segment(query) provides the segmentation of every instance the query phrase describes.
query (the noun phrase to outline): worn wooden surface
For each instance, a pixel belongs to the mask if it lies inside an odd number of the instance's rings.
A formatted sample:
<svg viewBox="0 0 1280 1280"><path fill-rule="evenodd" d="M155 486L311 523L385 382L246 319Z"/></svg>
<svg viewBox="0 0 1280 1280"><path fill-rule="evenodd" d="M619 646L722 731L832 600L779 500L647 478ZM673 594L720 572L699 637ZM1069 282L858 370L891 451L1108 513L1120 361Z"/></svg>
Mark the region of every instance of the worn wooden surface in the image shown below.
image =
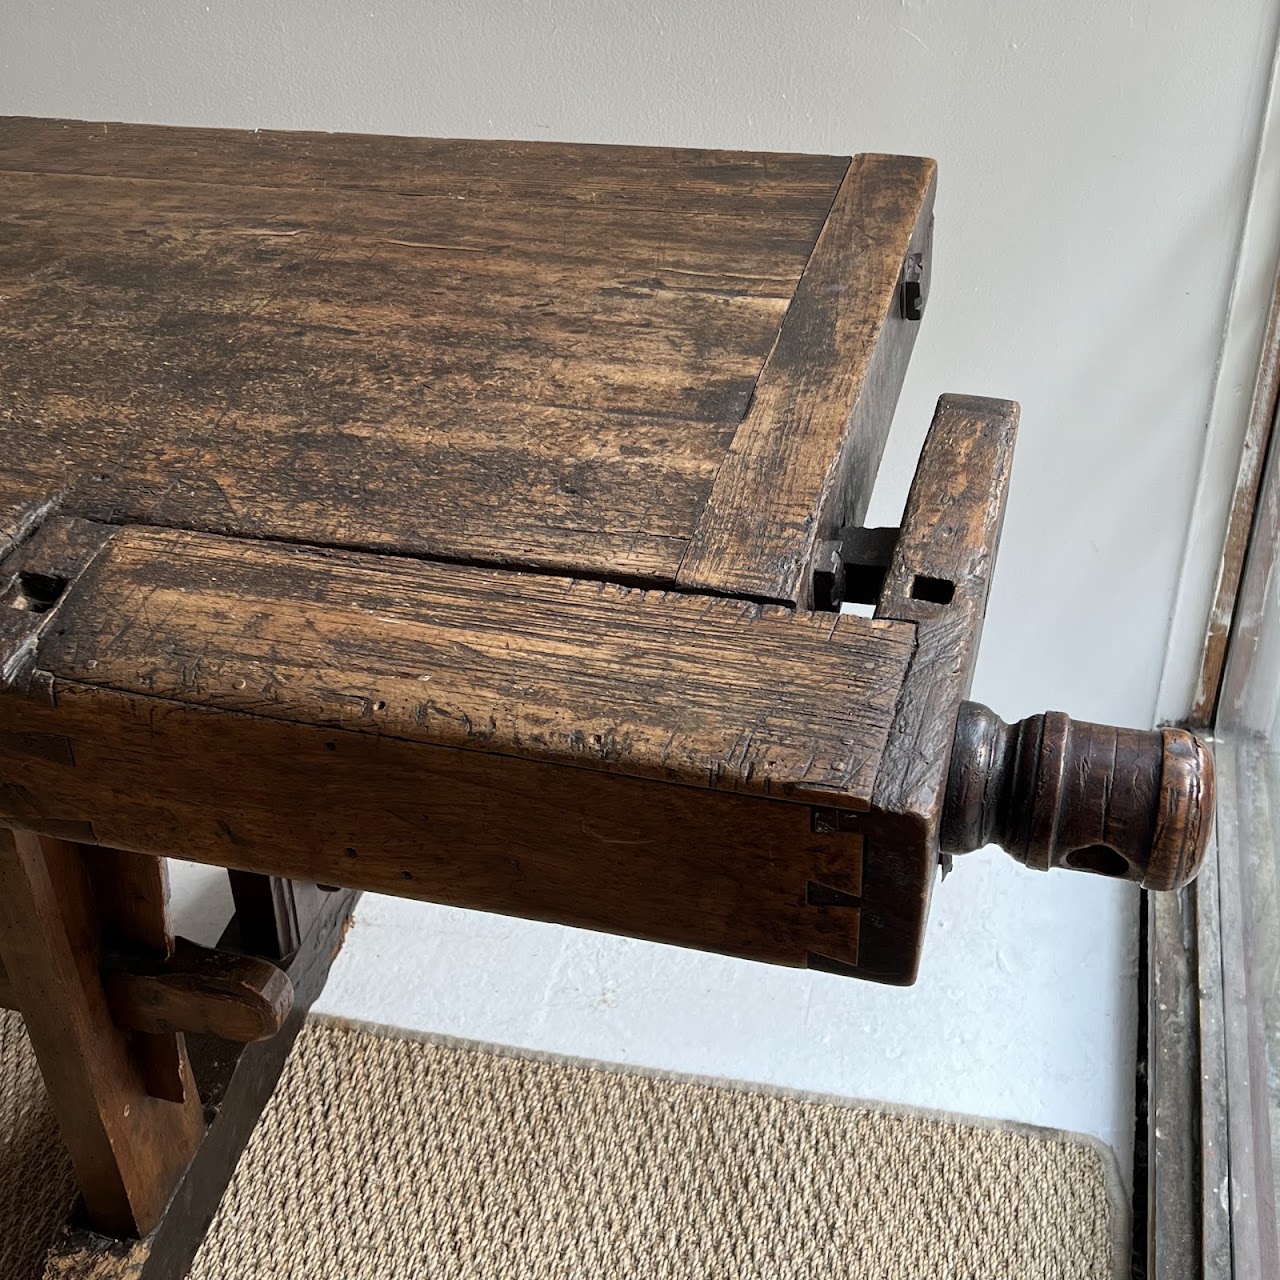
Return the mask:
<svg viewBox="0 0 1280 1280"><path fill-rule="evenodd" d="M144 953L109 951L102 958L101 979L112 1021L122 1030L147 1033L147 1041L175 1040L174 1031L214 1035L240 1044L274 1035L290 1011L292 995L286 975L267 959L204 947L185 939L176 939L172 954L164 961L149 959ZM0 1008L20 1010L19 998L6 969L0 964ZM111 860L98 855L117 851L93 851L87 862L94 879ZM182 1102L183 1094L159 1093L146 1077L149 1093ZM185 1065L173 1070L180 1086L185 1084ZM163 860L134 853L128 856L158 864ZM183 1062L179 1052L174 1061Z"/></svg>
<svg viewBox="0 0 1280 1280"><path fill-rule="evenodd" d="M805 614L733 601L159 530L76 527L91 560L48 613L5 713L0 814L41 830L91 830L96 841L152 853L180 847L185 856L238 868L515 913L800 965L813 953L855 964L857 902L814 900L809 884L856 895L862 871L858 836L814 829L813 807L852 812L867 805L914 642L913 627L851 616ZM23 563L38 573L44 536L62 557L73 535L53 521L23 548Z"/></svg>
<svg viewBox="0 0 1280 1280"><path fill-rule="evenodd" d="M97 850L87 865L104 944L107 952L125 950L137 957L162 965L173 953L174 939L170 927L168 870L167 861L109 848ZM146 1028L132 1027L131 1052L141 1068L149 1092L155 1096L182 1103L187 1091L184 1044L180 1034L155 1033Z"/></svg>
<svg viewBox="0 0 1280 1280"><path fill-rule="evenodd" d="M984 705L966 702L961 705L949 769L940 836L942 850L961 854L995 842L1027 866L1042 870L1061 867L1135 881L1150 890L1167 891L1182 888L1196 875L1205 854L1214 814L1214 770L1206 744L1183 728L1139 731L1074 721L1062 713L1050 712L1007 725Z"/></svg>
<svg viewBox="0 0 1280 1280"><path fill-rule="evenodd" d="M265 717L707 787L849 807L866 804L914 637L910 626L850 616L796 613L735 601L350 553L337 553L166 530L130 527L116 531L60 604L33 660L57 680Z"/></svg>
<svg viewBox="0 0 1280 1280"><path fill-rule="evenodd" d="M678 584L738 595L811 604L812 559L816 542L834 537L841 525L862 522L918 325L902 316L899 304L905 249L928 260L936 168L932 162L897 156L858 156L849 168L795 295L791 309L760 376L749 411L737 431L680 567ZM867 237L868 227L884 233Z"/></svg>
<svg viewBox="0 0 1280 1280"><path fill-rule="evenodd" d="M868 491L882 440L916 326L883 317L930 190L930 162L860 157L852 185L847 158L195 130L0 119L0 532L12 541L50 500L67 514L475 562L535 566L625 581L672 584L696 529L727 555L725 540L700 524L714 487L717 526L760 484L786 478L785 520L830 520L844 435L853 411L858 493ZM792 536L760 540L759 596L801 599ZM766 448L771 431L797 461L741 481L717 474ZM732 588L742 565L706 563L689 580ZM818 238L839 190L838 219Z"/></svg>
<svg viewBox="0 0 1280 1280"><path fill-rule="evenodd" d="M308 1010L322 990L331 965L342 944L356 896L347 892L327 894L308 932L287 964L287 976L295 992L295 1002L280 1031L269 1039L246 1045L197 1034L189 1038L191 1059L207 1121L204 1139L177 1187L165 1213L153 1231L141 1240L118 1240L98 1234L74 1217L47 1260L44 1280L177 1280L186 1275L260 1114L271 1095ZM238 921L234 919L219 941L219 948L234 948L239 942Z"/></svg>
<svg viewBox="0 0 1280 1280"><path fill-rule="evenodd" d="M294 995L285 972L265 959L219 951L178 938L174 953L164 965L150 964L140 958L109 958L103 974L104 986L116 1025L151 1033L182 1031L214 1036L237 1043L248 1043L276 1035L289 1013Z"/></svg>
<svg viewBox="0 0 1280 1280"><path fill-rule="evenodd" d="M1018 422L1018 405L1005 401L948 395L939 400L911 488L902 525L877 606L876 617L913 623L917 641L877 776L872 812L861 826L866 838L861 963L864 974L896 982L914 980L938 859L938 835L957 711L970 686L1003 518Z"/></svg>
<svg viewBox="0 0 1280 1280"><path fill-rule="evenodd" d="M121 1235L144 1234L155 1225L203 1134L202 1110L184 1051L179 1056L183 1101L153 1097L128 1033L114 1025L100 975L105 937L89 871L91 856L75 845L22 831L0 831L0 948L91 1220L100 1229Z"/></svg>

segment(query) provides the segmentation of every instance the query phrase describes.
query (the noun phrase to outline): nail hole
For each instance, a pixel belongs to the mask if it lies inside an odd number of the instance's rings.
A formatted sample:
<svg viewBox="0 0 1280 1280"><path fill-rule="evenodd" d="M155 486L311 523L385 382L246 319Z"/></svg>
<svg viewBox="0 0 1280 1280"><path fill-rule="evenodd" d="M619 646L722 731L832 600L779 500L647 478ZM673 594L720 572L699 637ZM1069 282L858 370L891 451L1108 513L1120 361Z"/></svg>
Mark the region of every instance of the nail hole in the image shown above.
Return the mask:
<svg viewBox="0 0 1280 1280"><path fill-rule="evenodd" d="M373 703L373 710L376 712L381 712L385 710L386 706L385 701L379 700Z"/></svg>
<svg viewBox="0 0 1280 1280"><path fill-rule="evenodd" d="M1115 878L1122 878L1128 875L1130 868L1128 861L1114 849L1104 844L1096 844L1071 851L1064 860L1066 865L1074 869Z"/></svg>
<svg viewBox="0 0 1280 1280"><path fill-rule="evenodd" d="M354 859L358 856L356 848L348 847L344 851L346 857Z"/></svg>
<svg viewBox="0 0 1280 1280"><path fill-rule="evenodd" d="M910 596L914 599L941 605L951 604L954 596L955 584L950 580L924 575L916 575L913 580Z"/></svg>
<svg viewBox="0 0 1280 1280"><path fill-rule="evenodd" d="M19 570L17 577L18 594L14 601L16 607L36 613L46 612L56 604L68 585L68 580L64 577Z"/></svg>

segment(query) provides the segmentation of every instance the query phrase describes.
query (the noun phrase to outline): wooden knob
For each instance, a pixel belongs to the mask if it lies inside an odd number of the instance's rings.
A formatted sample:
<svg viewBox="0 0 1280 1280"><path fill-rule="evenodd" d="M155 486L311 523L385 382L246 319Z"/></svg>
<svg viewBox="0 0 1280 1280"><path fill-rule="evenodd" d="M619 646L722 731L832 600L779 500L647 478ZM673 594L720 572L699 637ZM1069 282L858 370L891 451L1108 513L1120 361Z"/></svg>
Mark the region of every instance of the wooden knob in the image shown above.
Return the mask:
<svg viewBox="0 0 1280 1280"><path fill-rule="evenodd" d="M1026 865L1043 870L1058 866L1136 881L1151 890L1177 889L1191 880L1200 867L1213 823L1214 765L1204 741L1184 729L1139 731L1074 721L1058 711L1030 717L1010 726L981 704L963 702L959 711L941 821L940 842L943 852L968 852L994 842Z"/></svg>

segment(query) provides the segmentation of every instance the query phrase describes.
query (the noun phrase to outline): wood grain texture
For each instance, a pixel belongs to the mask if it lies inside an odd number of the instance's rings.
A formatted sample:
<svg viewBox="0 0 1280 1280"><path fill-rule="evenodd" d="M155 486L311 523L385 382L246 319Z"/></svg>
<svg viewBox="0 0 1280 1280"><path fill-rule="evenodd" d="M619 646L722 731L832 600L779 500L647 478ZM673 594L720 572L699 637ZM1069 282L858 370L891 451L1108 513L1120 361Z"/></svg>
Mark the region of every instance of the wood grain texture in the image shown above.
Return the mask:
<svg viewBox="0 0 1280 1280"><path fill-rule="evenodd" d="M84 854L79 846L21 831L0 831L0 946L90 1218L101 1229L120 1235L144 1234L154 1226L203 1133L202 1111L184 1054L182 1064L188 1086L183 1103L152 1097L125 1034L114 1025L99 973L103 949L102 929Z"/></svg>
<svg viewBox="0 0 1280 1280"><path fill-rule="evenodd" d="M718 212L726 187L742 187L747 211L809 214L814 198L833 191L849 162L843 157L532 141L486 141L293 131L163 128L148 125L9 117L0 131L0 170L199 181L213 185L243 184L249 174L268 187L365 191L458 201L494 198L643 211L671 208Z"/></svg>
<svg viewBox="0 0 1280 1280"><path fill-rule="evenodd" d="M758 383L749 410L736 433L676 577L680 586L713 589L753 598L810 604L814 545L863 518L918 325L899 314L899 288L907 252L928 256L936 172L933 161L895 156L856 156L843 182Z"/></svg>
<svg viewBox="0 0 1280 1280"><path fill-rule="evenodd" d="M983 705L967 702L961 705L950 762L940 836L942 850L959 854L997 843L1023 864L1041 870L1060 867L1134 881L1155 892L1181 889L1195 877L1204 858L1213 821L1215 786L1213 763L1205 743L1184 729L1134 730L1074 721L1062 713L1050 712L1007 725Z"/></svg>
<svg viewBox="0 0 1280 1280"><path fill-rule="evenodd" d="M837 807L865 807L914 639L912 627L851 616L795 613L741 602L343 552L328 552L176 531L132 527L118 530L58 607L56 623L42 637L35 662L56 679L202 706L431 744Z"/></svg>
<svg viewBox="0 0 1280 1280"><path fill-rule="evenodd" d="M358 730L294 723L58 681L56 709L28 697L13 697L3 715L17 732L4 759L0 817L40 831L87 826L102 843L154 853L177 848L194 861L549 921L796 966L807 966L811 953L856 964L858 907L809 903L810 882L855 895L862 875L861 836L845 830L815 831L810 805L410 741ZM55 732L71 747L60 759L28 753L31 744Z"/></svg>
<svg viewBox="0 0 1280 1280"><path fill-rule="evenodd" d="M876 804L935 820L940 811L949 747L959 706L971 682L1004 514L1019 416L1017 403L955 394L940 397L911 488L901 529L876 611L876 618L914 622L918 641L885 753L894 766L880 770L875 798Z"/></svg>
<svg viewBox="0 0 1280 1280"><path fill-rule="evenodd" d="M153 529L102 530L74 524L91 559L47 616L22 687L3 704L1 812L13 821L150 853L180 848L184 856L264 874L384 891L804 965L814 956L855 964L862 844L854 833L816 828L811 805L833 812L865 808L915 635L912 627L849 616L800 614L738 602ZM23 563L38 570L42 538L63 555L72 535L55 518L23 552Z"/></svg>
<svg viewBox="0 0 1280 1280"><path fill-rule="evenodd" d="M41 506L55 500L67 514L491 564L519 565L671 585L749 404L849 163L846 158L211 131L0 120L0 289L8 301L0 322L0 536L16 540ZM783 354L821 353L842 371L863 360L853 289L838 309L805 303ZM905 255L913 226L871 201L846 211L825 241L857 241L876 261ZM833 486L813 468L798 471L789 497L826 522ZM838 466L869 490L878 447ZM874 402L883 421L853 432L883 434L893 396ZM824 419L810 450L840 448Z"/></svg>
<svg viewBox="0 0 1280 1280"><path fill-rule="evenodd" d="M308 1011L322 989L332 963L342 945L357 895L343 892L326 895L320 911L287 968L287 977L295 993L294 1005L279 1033L266 1040L244 1045L198 1034L190 1037L191 1057L208 1121L205 1136L158 1225L142 1240L120 1240L100 1235L73 1219L46 1261L45 1280L172 1280L185 1276L263 1108L268 1101ZM218 943L221 949L234 948L240 941L235 918Z"/></svg>
<svg viewBox="0 0 1280 1280"><path fill-rule="evenodd" d="M102 978L116 1025L157 1036L175 1032L193 1032L245 1044L276 1035L290 1011L293 995L289 979L281 969L266 960L205 947L180 938L171 957L162 965L134 956L109 958Z"/></svg>
<svg viewBox="0 0 1280 1280"><path fill-rule="evenodd" d="M293 996L287 977L277 966L257 957L219 951L179 938L169 959L161 962L137 953L106 952L100 973L113 1023L122 1030L145 1034L147 1041L174 1041L174 1033L193 1032L245 1044L275 1034L288 1016ZM20 1009L17 993L5 969L0 965L0 1008ZM88 865L98 875L111 864L105 855L115 851L101 850L102 857L89 856ZM163 860L132 853L135 859L158 863ZM148 1079L148 1092L157 1096ZM185 1080L185 1058L180 1072ZM181 1093L172 1101L184 1101Z"/></svg>
<svg viewBox="0 0 1280 1280"><path fill-rule="evenodd" d="M915 652L905 680L875 786L872 810L858 825L867 840L861 956L866 975L901 983L914 982L933 883L938 872L939 830L958 709L969 691L1006 503L1019 411L1012 402L946 394L939 400L910 491L902 525L875 616L914 623L917 637Z"/></svg>

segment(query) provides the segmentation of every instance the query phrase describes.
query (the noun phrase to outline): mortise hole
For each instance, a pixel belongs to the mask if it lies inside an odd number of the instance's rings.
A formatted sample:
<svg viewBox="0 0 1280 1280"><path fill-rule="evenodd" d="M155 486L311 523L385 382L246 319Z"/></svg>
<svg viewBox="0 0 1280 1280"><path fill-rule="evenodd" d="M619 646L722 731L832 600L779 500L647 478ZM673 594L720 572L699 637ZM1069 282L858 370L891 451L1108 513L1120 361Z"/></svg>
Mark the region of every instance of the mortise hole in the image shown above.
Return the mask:
<svg viewBox="0 0 1280 1280"><path fill-rule="evenodd" d="M845 564L845 581L844 602L875 606L878 602L884 585L886 566L876 565Z"/></svg>
<svg viewBox="0 0 1280 1280"><path fill-rule="evenodd" d="M1130 868L1128 861L1114 849L1104 844L1096 844L1071 851L1065 858L1065 864L1073 869L1090 872L1108 877L1121 878L1128 875Z"/></svg>
<svg viewBox="0 0 1280 1280"><path fill-rule="evenodd" d="M954 598L955 584L950 580L924 575L916 575L913 580L910 596L914 599L941 605L949 604Z"/></svg>
<svg viewBox="0 0 1280 1280"><path fill-rule="evenodd" d="M56 604L68 585L68 580L64 577L19 570L17 577L18 593L14 600L14 606L36 613L46 612Z"/></svg>

